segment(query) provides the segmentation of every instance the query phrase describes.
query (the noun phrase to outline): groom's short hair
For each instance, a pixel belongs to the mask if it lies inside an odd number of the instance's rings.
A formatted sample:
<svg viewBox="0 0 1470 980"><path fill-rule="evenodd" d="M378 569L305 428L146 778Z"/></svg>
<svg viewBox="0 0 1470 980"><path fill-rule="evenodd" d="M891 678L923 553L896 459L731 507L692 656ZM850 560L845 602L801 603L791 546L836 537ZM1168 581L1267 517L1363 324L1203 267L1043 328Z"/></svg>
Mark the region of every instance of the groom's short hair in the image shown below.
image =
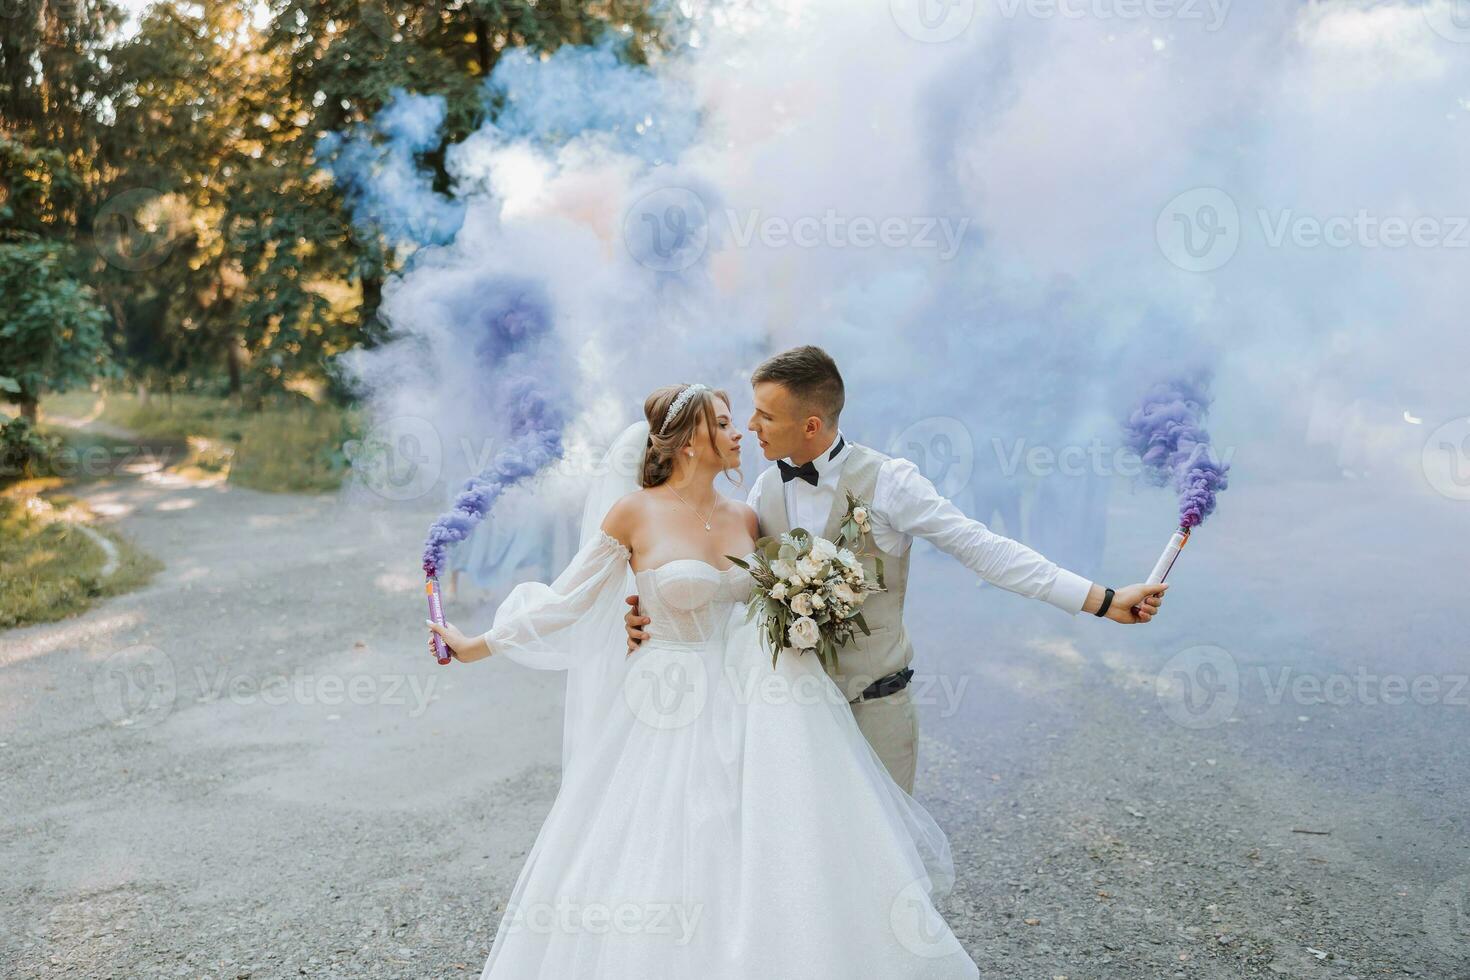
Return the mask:
<svg viewBox="0 0 1470 980"><path fill-rule="evenodd" d="M835 428L845 401L845 389L842 377L833 358L821 348L814 345L804 345L775 354L757 367L751 378L752 384L767 382L777 383L788 389L814 414L819 415L828 426Z"/></svg>

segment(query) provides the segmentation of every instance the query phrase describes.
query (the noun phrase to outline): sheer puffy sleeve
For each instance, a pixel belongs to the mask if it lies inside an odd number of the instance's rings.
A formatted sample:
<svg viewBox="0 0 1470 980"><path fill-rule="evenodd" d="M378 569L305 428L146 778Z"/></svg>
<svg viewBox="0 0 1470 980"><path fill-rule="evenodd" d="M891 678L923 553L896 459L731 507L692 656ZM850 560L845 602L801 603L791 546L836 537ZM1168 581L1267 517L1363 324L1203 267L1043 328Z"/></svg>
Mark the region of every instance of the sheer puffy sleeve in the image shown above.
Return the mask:
<svg viewBox="0 0 1470 980"><path fill-rule="evenodd" d="M550 585L533 582L518 584L496 611L493 626L484 635L492 653L536 669L568 670L614 643L621 650L623 598L634 590L627 547L601 529L596 530L562 573Z"/></svg>

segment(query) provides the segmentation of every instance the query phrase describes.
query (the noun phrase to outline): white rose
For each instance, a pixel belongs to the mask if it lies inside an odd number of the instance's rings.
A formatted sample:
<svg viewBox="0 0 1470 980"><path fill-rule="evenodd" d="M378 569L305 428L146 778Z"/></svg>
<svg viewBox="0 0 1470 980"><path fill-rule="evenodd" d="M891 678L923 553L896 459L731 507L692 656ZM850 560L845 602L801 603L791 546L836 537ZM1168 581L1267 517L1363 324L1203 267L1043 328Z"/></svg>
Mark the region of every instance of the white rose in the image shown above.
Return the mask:
<svg viewBox="0 0 1470 980"><path fill-rule="evenodd" d="M825 562L837 557L838 552L835 544L829 540L822 538L817 538L813 544L810 554L812 558Z"/></svg>
<svg viewBox="0 0 1470 980"><path fill-rule="evenodd" d="M857 600L856 593L845 583L838 582L831 590L833 596L838 602L849 605L855 604Z"/></svg>
<svg viewBox="0 0 1470 980"><path fill-rule="evenodd" d="M809 580L813 580L819 577L823 566L823 561L809 555L798 560L796 566L797 573Z"/></svg>
<svg viewBox="0 0 1470 980"><path fill-rule="evenodd" d="M868 524L869 516L865 507L856 507L852 513L852 518L864 531L868 530Z"/></svg>
<svg viewBox="0 0 1470 980"><path fill-rule="evenodd" d="M850 549L844 548L838 551L836 557L839 563L847 568L851 568L860 567L856 556Z"/></svg>
<svg viewBox="0 0 1470 980"><path fill-rule="evenodd" d="M779 559L772 562L770 567L772 572L777 578L784 579L790 579L796 576L796 563L789 559Z"/></svg>
<svg viewBox="0 0 1470 980"><path fill-rule="evenodd" d="M812 619L804 616L792 624L789 630L789 642L793 647L804 650L814 648L818 643L820 636L818 624Z"/></svg>
<svg viewBox="0 0 1470 980"><path fill-rule="evenodd" d="M771 598L778 600L785 598L787 591L786 586L784 582L778 582L770 589L769 594Z"/></svg>
<svg viewBox="0 0 1470 980"><path fill-rule="evenodd" d="M806 617L811 615L814 609L811 593L802 592L795 595L791 600L789 604L792 610L800 616Z"/></svg>

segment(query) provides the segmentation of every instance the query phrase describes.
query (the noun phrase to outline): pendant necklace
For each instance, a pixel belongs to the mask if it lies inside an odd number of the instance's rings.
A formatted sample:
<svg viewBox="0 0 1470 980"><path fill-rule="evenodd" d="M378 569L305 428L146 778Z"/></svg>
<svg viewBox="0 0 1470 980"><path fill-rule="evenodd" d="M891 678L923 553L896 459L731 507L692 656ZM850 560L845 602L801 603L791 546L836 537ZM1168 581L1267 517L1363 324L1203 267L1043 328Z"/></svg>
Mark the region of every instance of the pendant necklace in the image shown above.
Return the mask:
<svg viewBox="0 0 1470 980"><path fill-rule="evenodd" d="M670 491L682 502L693 511L696 515L702 521L704 528L707 532L712 531L711 521L714 511L712 508L709 520L702 516L695 507L686 500L671 486L669 486Z"/></svg>

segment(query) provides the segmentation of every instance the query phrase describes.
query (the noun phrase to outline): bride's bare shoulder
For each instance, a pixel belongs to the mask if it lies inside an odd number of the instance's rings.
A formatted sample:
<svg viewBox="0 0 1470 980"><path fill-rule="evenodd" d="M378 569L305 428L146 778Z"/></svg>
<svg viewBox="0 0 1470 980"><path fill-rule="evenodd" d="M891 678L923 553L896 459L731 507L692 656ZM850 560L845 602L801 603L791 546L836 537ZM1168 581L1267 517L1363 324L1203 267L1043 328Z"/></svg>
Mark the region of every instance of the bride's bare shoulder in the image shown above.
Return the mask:
<svg viewBox="0 0 1470 980"><path fill-rule="evenodd" d="M757 512L745 502L728 498L720 504L728 512L737 516L745 526L752 538L758 538L758 519Z"/></svg>
<svg viewBox="0 0 1470 980"><path fill-rule="evenodd" d="M634 536L646 519L651 498L647 489L640 489L629 493L618 499L608 511L602 524L602 529L625 545L631 547Z"/></svg>

